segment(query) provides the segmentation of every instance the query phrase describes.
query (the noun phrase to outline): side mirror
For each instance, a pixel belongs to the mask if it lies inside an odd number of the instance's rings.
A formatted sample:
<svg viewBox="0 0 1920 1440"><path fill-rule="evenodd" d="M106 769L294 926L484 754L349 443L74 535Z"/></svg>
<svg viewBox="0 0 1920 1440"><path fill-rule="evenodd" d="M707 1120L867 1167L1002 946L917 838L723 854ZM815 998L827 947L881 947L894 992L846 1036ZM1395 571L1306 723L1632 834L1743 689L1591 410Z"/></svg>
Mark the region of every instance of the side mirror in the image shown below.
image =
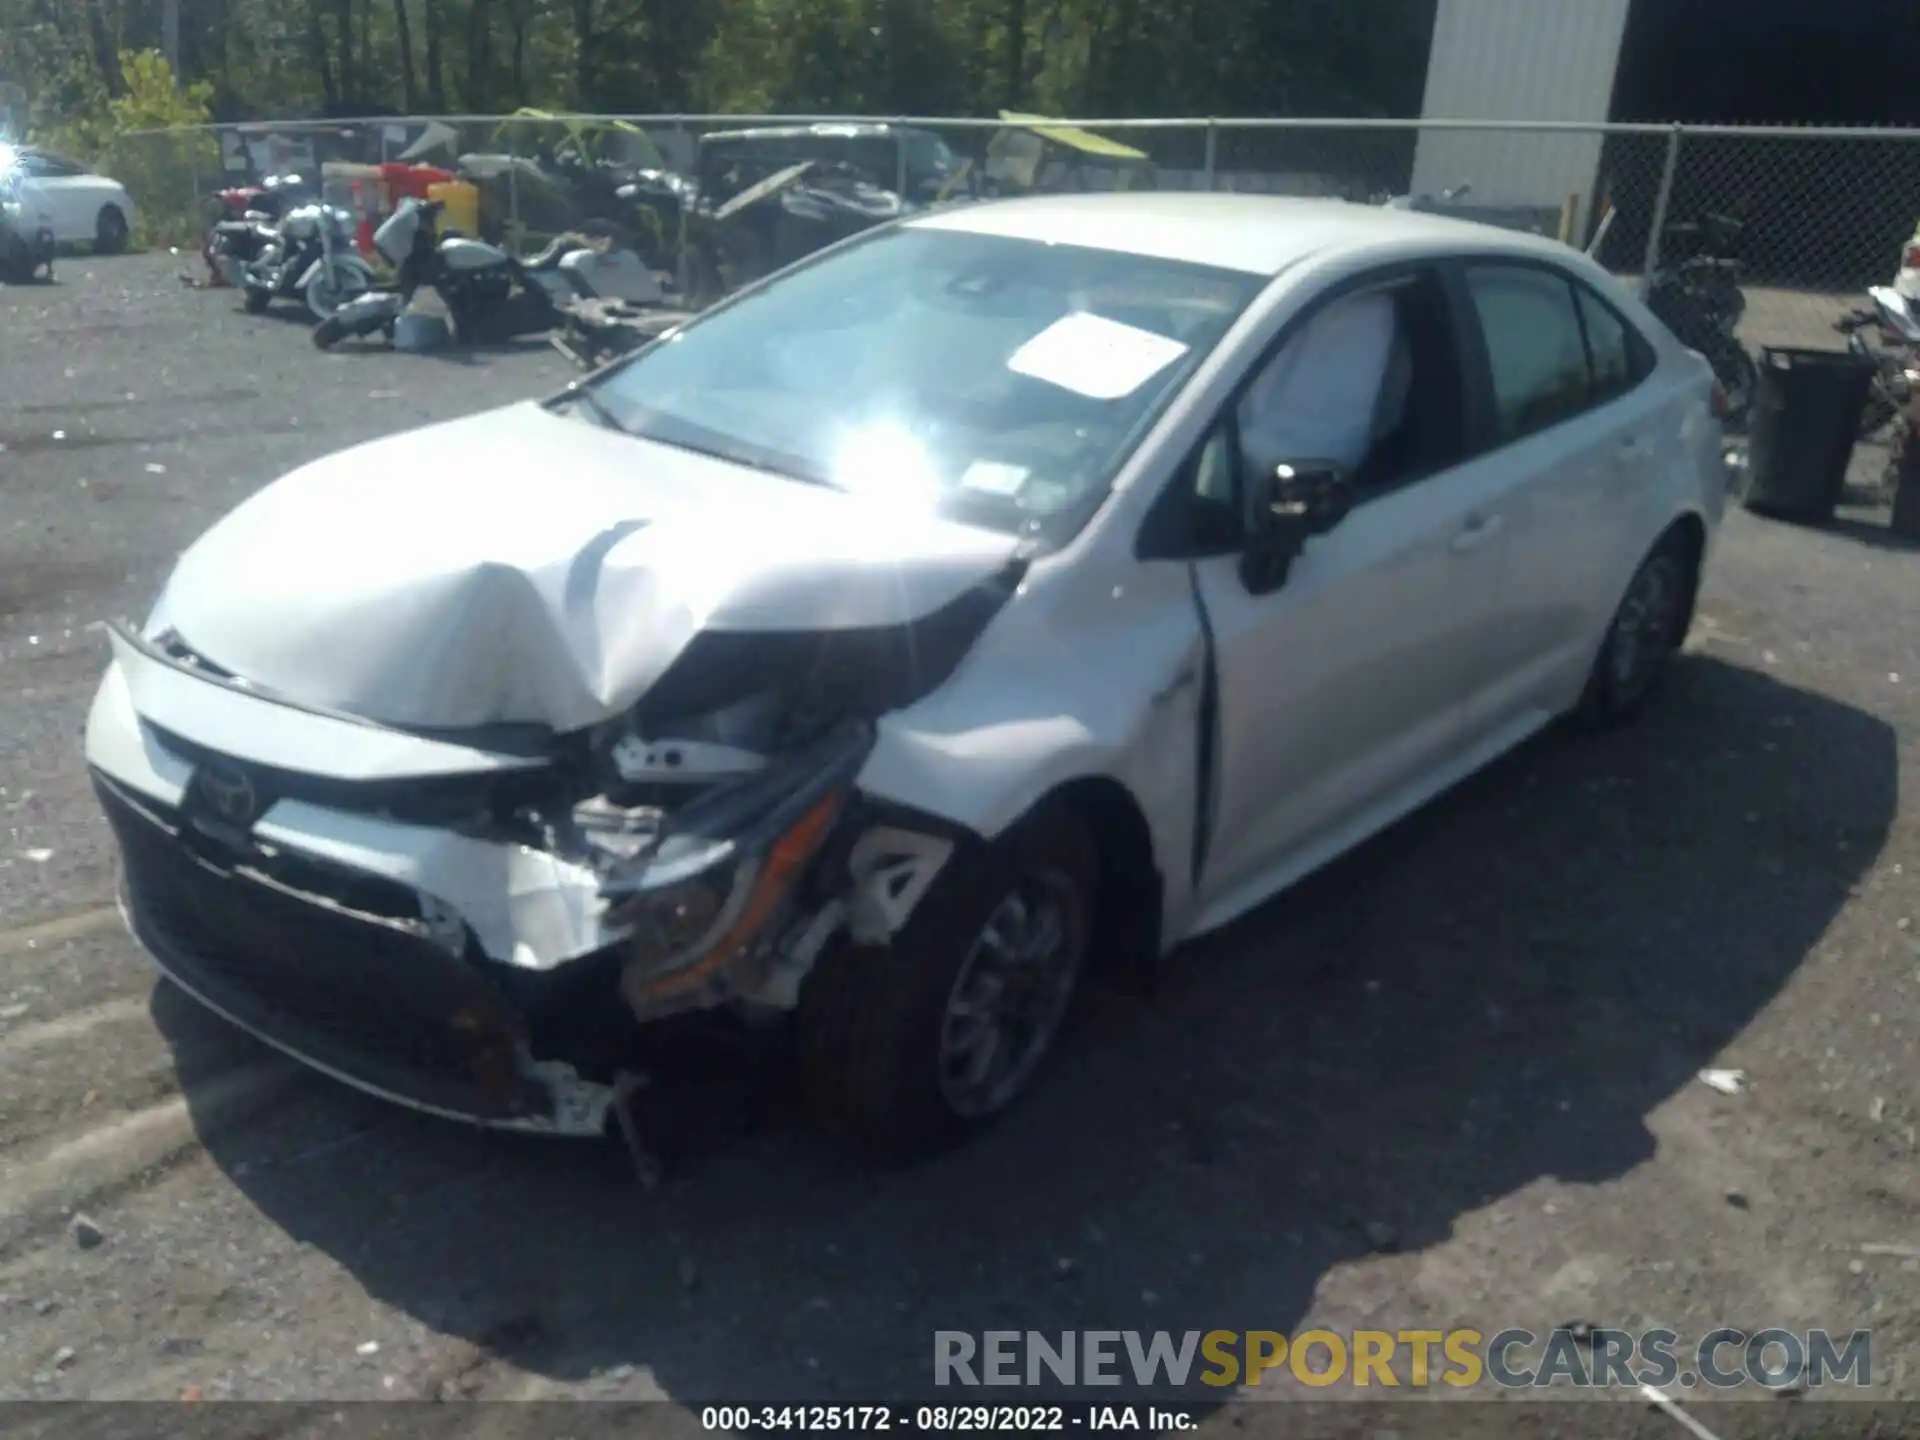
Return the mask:
<svg viewBox="0 0 1920 1440"><path fill-rule="evenodd" d="M1325 460L1299 460L1270 467L1254 466L1244 480L1249 503L1249 521L1241 565L1242 579L1252 593L1265 593L1283 586L1293 563L1309 539L1337 527L1353 506L1350 477L1345 467Z"/></svg>

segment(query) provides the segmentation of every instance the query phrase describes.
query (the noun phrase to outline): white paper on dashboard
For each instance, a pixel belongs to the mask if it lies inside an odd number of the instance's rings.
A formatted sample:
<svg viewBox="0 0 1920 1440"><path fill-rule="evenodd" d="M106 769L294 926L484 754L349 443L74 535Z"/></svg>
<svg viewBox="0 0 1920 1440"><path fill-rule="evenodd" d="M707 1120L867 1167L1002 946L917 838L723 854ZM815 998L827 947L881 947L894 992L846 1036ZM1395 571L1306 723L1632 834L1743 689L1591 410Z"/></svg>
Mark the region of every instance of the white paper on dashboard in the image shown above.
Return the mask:
<svg viewBox="0 0 1920 1440"><path fill-rule="evenodd" d="M1077 312L1060 319L1021 346L1006 363L1008 369L1094 399L1113 400L1129 395L1185 353L1188 347L1179 341L1087 312Z"/></svg>
<svg viewBox="0 0 1920 1440"><path fill-rule="evenodd" d="M1003 496L1012 496L1020 491L1030 472L1027 467L989 460L977 460L970 464L960 478L960 487L973 491Z"/></svg>

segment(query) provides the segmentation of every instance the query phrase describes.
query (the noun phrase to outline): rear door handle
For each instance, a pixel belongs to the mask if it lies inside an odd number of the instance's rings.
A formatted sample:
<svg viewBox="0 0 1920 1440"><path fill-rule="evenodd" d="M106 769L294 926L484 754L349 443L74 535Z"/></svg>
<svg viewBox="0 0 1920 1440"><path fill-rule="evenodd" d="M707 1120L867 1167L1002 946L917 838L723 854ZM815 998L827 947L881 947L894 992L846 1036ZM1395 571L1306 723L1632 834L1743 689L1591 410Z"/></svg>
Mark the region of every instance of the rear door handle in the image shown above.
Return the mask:
<svg viewBox="0 0 1920 1440"><path fill-rule="evenodd" d="M1457 554L1470 553L1480 548L1497 535L1503 527L1503 519L1500 515L1470 517L1450 542L1450 549Z"/></svg>

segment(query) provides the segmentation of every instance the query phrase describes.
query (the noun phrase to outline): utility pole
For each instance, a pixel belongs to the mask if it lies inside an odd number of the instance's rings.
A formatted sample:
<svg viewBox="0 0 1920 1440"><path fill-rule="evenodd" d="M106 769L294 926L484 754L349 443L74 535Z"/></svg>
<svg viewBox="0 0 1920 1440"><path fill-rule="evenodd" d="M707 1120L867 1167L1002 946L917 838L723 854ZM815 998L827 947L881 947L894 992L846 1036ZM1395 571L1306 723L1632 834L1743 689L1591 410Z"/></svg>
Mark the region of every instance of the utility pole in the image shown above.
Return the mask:
<svg viewBox="0 0 1920 1440"><path fill-rule="evenodd" d="M162 51L170 69L177 80L180 73L179 38L180 0L163 0L162 11Z"/></svg>

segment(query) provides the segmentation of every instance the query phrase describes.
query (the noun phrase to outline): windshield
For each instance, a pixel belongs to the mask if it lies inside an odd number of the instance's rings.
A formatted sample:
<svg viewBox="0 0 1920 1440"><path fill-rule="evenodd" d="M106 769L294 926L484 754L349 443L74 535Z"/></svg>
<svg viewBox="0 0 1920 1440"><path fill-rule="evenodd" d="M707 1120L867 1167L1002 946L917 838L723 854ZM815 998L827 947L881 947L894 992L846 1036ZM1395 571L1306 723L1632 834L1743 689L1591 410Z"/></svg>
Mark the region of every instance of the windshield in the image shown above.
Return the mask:
<svg viewBox="0 0 1920 1440"><path fill-rule="evenodd" d="M1161 259L933 228L891 228L775 279L592 382L596 413L632 434L896 503L937 510L955 519L1059 542L1086 521L1141 431L1257 292L1260 277Z"/></svg>

